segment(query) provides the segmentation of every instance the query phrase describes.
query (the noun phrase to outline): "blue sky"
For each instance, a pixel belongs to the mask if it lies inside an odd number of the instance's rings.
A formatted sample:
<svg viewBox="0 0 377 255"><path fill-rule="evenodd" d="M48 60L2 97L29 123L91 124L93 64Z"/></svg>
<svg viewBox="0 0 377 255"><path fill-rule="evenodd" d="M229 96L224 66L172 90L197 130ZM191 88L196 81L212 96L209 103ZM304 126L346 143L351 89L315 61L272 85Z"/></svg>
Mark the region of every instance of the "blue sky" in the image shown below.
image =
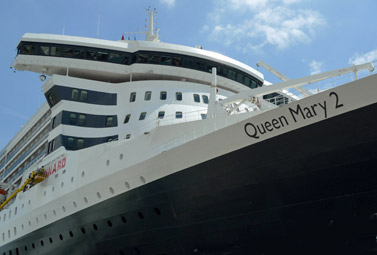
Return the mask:
<svg viewBox="0 0 377 255"><path fill-rule="evenodd" d="M100 15L99 39L119 40L123 32L143 31L146 15L145 9L149 6L157 9L158 13L156 19L162 41L190 46L201 45L204 49L219 52L254 67L259 60L263 60L290 78L297 78L320 72L341 68L357 63L377 60L377 0L367 0L354 1L346 0L163 0L67 0L63 1L49 0L19 0L15 1L0 1L0 44L1 48L0 59L1 90L0 97L0 150L4 147L43 103L45 99L41 91L42 83L38 78L38 74L26 72L13 72L9 67L16 55L16 47L23 33L43 33L62 34L63 27L66 35L89 37L96 37L98 17ZM262 68L258 69L265 74L266 79L275 82L279 81Z"/></svg>

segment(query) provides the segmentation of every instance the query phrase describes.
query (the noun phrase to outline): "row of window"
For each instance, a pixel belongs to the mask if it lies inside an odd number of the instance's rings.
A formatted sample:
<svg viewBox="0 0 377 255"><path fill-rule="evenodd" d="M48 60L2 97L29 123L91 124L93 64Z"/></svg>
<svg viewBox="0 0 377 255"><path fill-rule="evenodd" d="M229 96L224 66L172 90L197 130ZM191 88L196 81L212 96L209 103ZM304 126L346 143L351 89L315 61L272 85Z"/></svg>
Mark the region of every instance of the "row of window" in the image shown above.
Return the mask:
<svg viewBox="0 0 377 255"><path fill-rule="evenodd" d="M107 137L91 138L74 137L70 136L59 135L59 136L49 142L47 150L49 154L50 153L55 150L63 146L68 150L78 150L100 144L113 141L118 139L117 135Z"/></svg>
<svg viewBox="0 0 377 255"><path fill-rule="evenodd" d="M152 96L152 92L150 91L146 91L144 95L144 100L146 101L150 101ZM137 93L135 92L131 92L129 101L131 102L135 102ZM160 100L166 100L167 98L167 92L165 91L161 91L160 94ZM194 102L200 103L201 102L199 94L193 94L193 98ZM182 92L176 92L175 97L176 100L178 101L182 101ZM208 96L204 95L202 95L202 97L203 103L208 104L209 100Z"/></svg>
<svg viewBox="0 0 377 255"><path fill-rule="evenodd" d="M175 111L175 117L176 119L180 119L183 118L183 113L181 111L177 111L176 113ZM158 120L159 119L163 119L165 116L165 111L159 111L157 115ZM146 118L147 112L142 112L139 117L139 120L144 120ZM130 121L131 115L132 114L128 114L125 116L124 123L125 124L126 124ZM201 118L204 119L206 119L207 114L201 114Z"/></svg>
<svg viewBox="0 0 377 255"><path fill-rule="evenodd" d="M58 85L54 85L51 89L46 92L45 95L48 102L51 108L56 104L62 100L75 101L79 102L83 102L91 104L106 105L117 105L117 93L108 93L89 90L78 89L76 88L66 87Z"/></svg>
<svg viewBox="0 0 377 255"><path fill-rule="evenodd" d="M108 116L88 114L73 112L62 111L53 118L51 128L53 129L57 126L61 124L68 125L88 127L98 128L109 127L116 127L117 125L117 117L116 115L112 115Z"/></svg>
<svg viewBox="0 0 377 255"><path fill-rule="evenodd" d="M254 76L232 67L212 61L201 58L178 54L163 52L141 51L131 53L106 49L84 47L80 46L60 44L41 43L21 41L18 47L18 54L50 56L72 58L90 60L127 65L131 65L135 63L139 63L163 65L181 67L211 73L213 67L217 67L217 75L230 79L252 88L262 86L263 82Z"/></svg>

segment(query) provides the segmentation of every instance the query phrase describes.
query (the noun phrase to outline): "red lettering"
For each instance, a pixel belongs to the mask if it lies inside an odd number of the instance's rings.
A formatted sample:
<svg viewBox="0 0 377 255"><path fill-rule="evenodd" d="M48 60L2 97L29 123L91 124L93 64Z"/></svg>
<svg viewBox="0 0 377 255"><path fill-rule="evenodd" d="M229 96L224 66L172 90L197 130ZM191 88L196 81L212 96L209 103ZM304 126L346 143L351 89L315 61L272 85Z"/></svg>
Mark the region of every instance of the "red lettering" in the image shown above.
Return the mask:
<svg viewBox="0 0 377 255"><path fill-rule="evenodd" d="M59 160L58 165L57 171L59 171L61 168L62 162L60 161Z"/></svg>
<svg viewBox="0 0 377 255"><path fill-rule="evenodd" d="M66 164L66 159L65 156L62 160L62 164L61 168L64 168Z"/></svg>
<svg viewBox="0 0 377 255"><path fill-rule="evenodd" d="M55 162L53 169L52 174L55 173L56 173L56 164Z"/></svg>

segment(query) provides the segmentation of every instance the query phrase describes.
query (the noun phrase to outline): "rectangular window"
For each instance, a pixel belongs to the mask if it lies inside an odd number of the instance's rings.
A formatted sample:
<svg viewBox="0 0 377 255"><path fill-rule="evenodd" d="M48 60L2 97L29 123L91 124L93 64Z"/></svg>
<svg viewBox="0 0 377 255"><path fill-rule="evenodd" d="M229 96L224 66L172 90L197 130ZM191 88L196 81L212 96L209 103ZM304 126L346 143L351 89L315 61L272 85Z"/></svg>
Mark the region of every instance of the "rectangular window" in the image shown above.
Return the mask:
<svg viewBox="0 0 377 255"><path fill-rule="evenodd" d="M257 88L257 85L255 81L253 79L251 83L251 88L254 89L252 88Z"/></svg>
<svg viewBox="0 0 377 255"><path fill-rule="evenodd" d="M132 114L127 114L129 115L126 115L124 122L124 124L127 124L129 122L131 115Z"/></svg>
<svg viewBox="0 0 377 255"><path fill-rule="evenodd" d="M72 90L71 99L77 101L78 100L79 92L77 89L74 89Z"/></svg>
<svg viewBox="0 0 377 255"><path fill-rule="evenodd" d="M147 101L151 100L151 96L152 92L150 91L146 91L145 94L144 100Z"/></svg>
<svg viewBox="0 0 377 255"><path fill-rule="evenodd" d="M230 79L235 80L236 78L236 73L232 70L228 70L228 75L226 76Z"/></svg>
<svg viewBox="0 0 377 255"><path fill-rule="evenodd" d="M84 59L85 57L85 51L80 49L74 49L73 52L73 57L75 58Z"/></svg>
<svg viewBox="0 0 377 255"><path fill-rule="evenodd" d="M51 56L55 56L60 57L62 54L62 49L58 47L51 47L51 51L49 52L51 52Z"/></svg>
<svg viewBox="0 0 377 255"><path fill-rule="evenodd" d="M76 125L77 121L77 114L75 113L70 113L69 116L69 124L74 125Z"/></svg>
<svg viewBox="0 0 377 255"><path fill-rule="evenodd" d="M72 58L73 56L73 49L71 48L63 48L62 53L62 57L67 57Z"/></svg>
<svg viewBox="0 0 377 255"><path fill-rule="evenodd" d="M201 118L204 119L206 119L207 115L208 114L201 114Z"/></svg>
<svg viewBox="0 0 377 255"><path fill-rule="evenodd" d="M208 96L204 95L202 95L203 102L206 104L210 103L209 102Z"/></svg>
<svg viewBox="0 0 377 255"><path fill-rule="evenodd" d="M56 117L53 117L52 124L52 129L56 128L55 127Z"/></svg>
<svg viewBox="0 0 377 255"><path fill-rule="evenodd" d="M126 139L130 139L131 135L132 134L127 134L126 137Z"/></svg>
<svg viewBox="0 0 377 255"><path fill-rule="evenodd" d="M174 57L173 60L173 66L181 66L182 59L177 57Z"/></svg>
<svg viewBox="0 0 377 255"><path fill-rule="evenodd" d="M171 65L172 63L172 58L168 56L162 56L161 59L161 64L166 65Z"/></svg>
<svg viewBox="0 0 377 255"><path fill-rule="evenodd" d="M97 60L100 61L107 61L108 55L108 53L106 52L98 51L96 55L97 56Z"/></svg>
<svg viewBox="0 0 377 255"><path fill-rule="evenodd" d="M77 150L85 148L84 147L84 139L80 138L78 138L76 142L76 148Z"/></svg>
<svg viewBox="0 0 377 255"><path fill-rule="evenodd" d="M237 73L237 82L243 83L244 76L240 73Z"/></svg>
<svg viewBox="0 0 377 255"><path fill-rule="evenodd" d="M130 95L130 102L135 102L136 98L136 92L132 92Z"/></svg>
<svg viewBox="0 0 377 255"><path fill-rule="evenodd" d="M180 92L176 92L176 100L178 101L182 101L182 93Z"/></svg>
<svg viewBox="0 0 377 255"><path fill-rule="evenodd" d="M22 52L23 54L27 54L29 55L34 54L34 46L32 45L23 45L23 49Z"/></svg>
<svg viewBox="0 0 377 255"><path fill-rule="evenodd" d="M182 112L176 112L176 118L182 118L183 116Z"/></svg>
<svg viewBox="0 0 377 255"><path fill-rule="evenodd" d="M139 57L137 62L142 63L147 63L149 58L149 55L145 53L141 53L140 55L139 53Z"/></svg>
<svg viewBox="0 0 377 255"><path fill-rule="evenodd" d="M75 139L71 137L68 137L67 140L67 149L72 149L70 150L74 149L74 141Z"/></svg>
<svg viewBox="0 0 377 255"><path fill-rule="evenodd" d="M108 116L106 119L106 127L110 127L113 126L113 122L114 118L113 116Z"/></svg>
<svg viewBox="0 0 377 255"><path fill-rule="evenodd" d="M82 114L79 114L78 119L78 123L76 123L80 126L85 126L86 119L86 115Z"/></svg>
<svg viewBox="0 0 377 255"><path fill-rule="evenodd" d="M144 120L146 116L147 113L146 112L142 112L140 115L139 120Z"/></svg>
<svg viewBox="0 0 377 255"><path fill-rule="evenodd" d="M50 105L53 106L57 103L56 102L54 94L52 92L48 94L48 100Z"/></svg>
<svg viewBox="0 0 377 255"><path fill-rule="evenodd" d="M167 96L167 92L165 91L161 91L160 94L160 99L162 100L166 100Z"/></svg>
<svg viewBox="0 0 377 255"><path fill-rule="evenodd" d="M55 139L53 139L51 143L51 152L54 151L55 147Z"/></svg>
<svg viewBox="0 0 377 255"><path fill-rule="evenodd" d="M199 94L195 94L193 95L194 101L195 102L200 103L200 98Z"/></svg>
<svg viewBox="0 0 377 255"><path fill-rule="evenodd" d="M245 76L244 84L249 87L251 87L251 79L247 76Z"/></svg>
<svg viewBox="0 0 377 255"><path fill-rule="evenodd" d="M87 101L87 97L88 93L86 90L82 90L80 96L80 101L85 102Z"/></svg>
<svg viewBox="0 0 377 255"><path fill-rule="evenodd" d="M158 119L163 119L165 114L165 111L160 111L158 114Z"/></svg>
<svg viewBox="0 0 377 255"><path fill-rule="evenodd" d="M39 49L39 55L46 55L46 56L50 55L50 47L46 46L40 46Z"/></svg>

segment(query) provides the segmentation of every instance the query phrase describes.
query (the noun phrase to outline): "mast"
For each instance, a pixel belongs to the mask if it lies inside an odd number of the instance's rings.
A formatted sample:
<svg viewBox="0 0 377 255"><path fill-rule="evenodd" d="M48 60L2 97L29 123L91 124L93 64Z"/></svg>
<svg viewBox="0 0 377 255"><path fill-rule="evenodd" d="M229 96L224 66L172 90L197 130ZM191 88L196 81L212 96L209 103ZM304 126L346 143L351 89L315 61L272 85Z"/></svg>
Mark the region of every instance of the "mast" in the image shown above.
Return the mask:
<svg viewBox="0 0 377 255"><path fill-rule="evenodd" d="M151 41L158 42L160 41L158 35L159 29L157 30L155 34L154 35L153 29L154 31L154 14L158 14L157 13L156 9L151 10L149 7L146 11L148 12L149 16L149 21L148 30L146 33L146 41Z"/></svg>

